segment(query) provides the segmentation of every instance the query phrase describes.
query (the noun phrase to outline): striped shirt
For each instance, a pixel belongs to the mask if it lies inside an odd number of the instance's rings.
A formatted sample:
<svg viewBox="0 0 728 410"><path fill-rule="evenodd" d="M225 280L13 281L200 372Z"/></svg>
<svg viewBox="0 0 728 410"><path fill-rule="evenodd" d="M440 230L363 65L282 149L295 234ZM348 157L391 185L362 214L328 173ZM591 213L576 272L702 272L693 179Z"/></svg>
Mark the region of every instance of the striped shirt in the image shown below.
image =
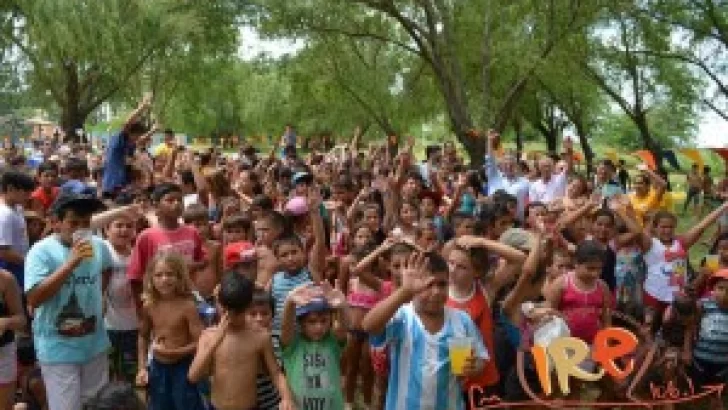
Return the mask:
<svg viewBox="0 0 728 410"><path fill-rule="evenodd" d="M467 313L456 309L445 307L445 320L442 329L435 334L430 334L423 326L411 303L401 307L387 325L384 334L373 336L370 341L373 347L382 347L389 344L391 365L385 406L385 410L465 410L461 384L451 372L448 342L452 337L470 337L474 342L474 356L484 359L490 358L478 330Z"/></svg>
<svg viewBox="0 0 728 410"><path fill-rule="evenodd" d="M257 408L263 410L276 410L279 408L280 400L279 394L270 377L266 374L260 373L257 377L257 384L256 388L257 396Z"/></svg>
<svg viewBox="0 0 728 410"><path fill-rule="evenodd" d="M284 272L278 272L273 276L271 286L271 293L275 303L275 309L272 322L272 330L274 350L276 357L280 359L281 355L281 350L279 340L281 332L281 326L285 302L288 295L294 288L304 284L313 283L310 273L306 267L294 275Z"/></svg>
<svg viewBox="0 0 728 410"><path fill-rule="evenodd" d="M697 343L694 348L694 357L699 360L708 363L719 365L728 365L728 309L721 308L714 300L708 298L701 301L702 307L702 315L699 326Z"/></svg>

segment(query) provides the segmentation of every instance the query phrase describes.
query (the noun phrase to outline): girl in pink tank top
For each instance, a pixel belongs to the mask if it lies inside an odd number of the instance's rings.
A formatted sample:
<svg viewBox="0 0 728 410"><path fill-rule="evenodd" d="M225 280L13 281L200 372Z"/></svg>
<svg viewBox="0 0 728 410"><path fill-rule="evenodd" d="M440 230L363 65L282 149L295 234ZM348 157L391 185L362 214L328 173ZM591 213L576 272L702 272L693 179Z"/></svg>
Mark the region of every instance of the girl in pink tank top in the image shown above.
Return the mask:
<svg viewBox="0 0 728 410"><path fill-rule="evenodd" d="M601 245L592 240L586 240L578 245L575 257L575 271L558 278L545 290L544 295L550 306L555 307L561 312L569 327L572 336L579 338L590 344L599 330L610 325L610 317L609 308L611 304L610 292L605 282L600 279L601 272L605 257Z"/></svg>
<svg viewBox="0 0 728 410"><path fill-rule="evenodd" d="M566 321L569 326L572 336L579 338L590 344L596 334L602 327L601 318L604 305L604 288L600 285L601 280L595 281L590 289L583 289L575 283L575 273L571 272L565 278L566 282L564 291L562 293L559 305L559 309L563 314Z"/></svg>

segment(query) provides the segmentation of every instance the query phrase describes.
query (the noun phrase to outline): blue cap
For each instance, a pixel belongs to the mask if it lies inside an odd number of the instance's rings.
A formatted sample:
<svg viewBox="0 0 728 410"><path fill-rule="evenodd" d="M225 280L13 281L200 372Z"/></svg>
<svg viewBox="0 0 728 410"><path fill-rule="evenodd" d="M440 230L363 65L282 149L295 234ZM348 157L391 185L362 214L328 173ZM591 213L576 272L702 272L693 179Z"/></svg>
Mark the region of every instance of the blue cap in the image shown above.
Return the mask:
<svg viewBox="0 0 728 410"><path fill-rule="evenodd" d="M307 304L296 308L296 317L299 318L310 313L327 311L331 309L328 303L325 299L321 298L315 298Z"/></svg>
<svg viewBox="0 0 728 410"><path fill-rule="evenodd" d="M89 196L96 196L96 190L79 180L74 179L66 181L60 188L61 192L71 194Z"/></svg>
<svg viewBox="0 0 728 410"><path fill-rule="evenodd" d="M293 175L292 180L292 184L296 185L300 183L308 183L313 182L313 177L310 173L306 172L297 172Z"/></svg>

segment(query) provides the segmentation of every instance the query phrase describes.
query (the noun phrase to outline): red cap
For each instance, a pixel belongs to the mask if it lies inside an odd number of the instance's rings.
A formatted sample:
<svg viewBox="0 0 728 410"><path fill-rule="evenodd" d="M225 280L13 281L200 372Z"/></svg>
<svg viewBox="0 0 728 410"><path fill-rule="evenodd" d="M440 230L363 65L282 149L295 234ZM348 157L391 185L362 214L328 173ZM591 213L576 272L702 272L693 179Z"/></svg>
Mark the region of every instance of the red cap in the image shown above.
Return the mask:
<svg viewBox="0 0 728 410"><path fill-rule="evenodd" d="M728 280L728 269L721 269L711 275L708 279L708 286L711 290L715 285L715 283L719 280Z"/></svg>
<svg viewBox="0 0 728 410"><path fill-rule="evenodd" d="M245 241L236 242L226 245L223 253L224 265L226 269L231 267L237 264L254 260L255 254L255 249L252 243Z"/></svg>

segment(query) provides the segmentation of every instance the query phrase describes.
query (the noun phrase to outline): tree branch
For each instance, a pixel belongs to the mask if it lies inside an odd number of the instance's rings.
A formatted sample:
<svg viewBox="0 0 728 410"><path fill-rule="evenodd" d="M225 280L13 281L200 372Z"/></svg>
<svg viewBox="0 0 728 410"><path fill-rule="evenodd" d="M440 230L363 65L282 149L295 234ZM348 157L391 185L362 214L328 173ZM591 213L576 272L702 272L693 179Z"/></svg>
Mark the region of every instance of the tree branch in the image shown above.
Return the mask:
<svg viewBox="0 0 728 410"><path fill-rule="evenodd" d="M721 109L711 101L707 99L703 99L702 102L705 105L715 113L720 116L723 120L728 121L728 113Z"/></svg>
<svg viewBox="0 0 728 410"><path fill-rule="evenodd" d="M394 45L401 48L422 58L428 61L428 57L420 50L402 42L377 33L365 32L356 32L347 30L340 28L319 26L313 25L315 26L308 26L309 29L315 32L329 34L338 34L353 38L364 38L378 41Z"/></svg>

